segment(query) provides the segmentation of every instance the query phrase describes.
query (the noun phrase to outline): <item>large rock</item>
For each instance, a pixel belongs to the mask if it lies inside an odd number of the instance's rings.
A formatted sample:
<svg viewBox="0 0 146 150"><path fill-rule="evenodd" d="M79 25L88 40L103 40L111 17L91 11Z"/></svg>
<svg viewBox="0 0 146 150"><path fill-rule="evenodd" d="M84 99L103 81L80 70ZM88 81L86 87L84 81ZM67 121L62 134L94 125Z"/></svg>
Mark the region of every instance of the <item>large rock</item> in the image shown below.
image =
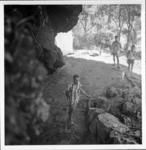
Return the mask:
<svg viewBox="0 0 146 150"><path fill-rule="evenodd" d="M129 130L128 127L120 122L119 119L112 115L108 113L103 113L105 114L100 114L98 117L99 121L102 122L105 127L112 129L118 132L123 133L127 132Z"/></svg>
<svg viewBox="0 0 146 150"><path fill-rule="evenodd" d="M94 138L93 138L95 143L100 144L110 144L111 140L110 142L110 135L111 131L113 131L117 132L121 134L125 133L130 130L129 129L126 125L122 124L116 117L108 113L102 113L98 115L94 117L94 118L90 124L89 129L90 132Z"/></svg>
<svg viewBox="0 0 146 150"><path fill-rule="evenodd" d="M141 112L141 105L138 105L128 101L126 102L122 105L122 113L129 115L136 116L137 113L140 112Z"/></svg>
<svg viewBox="0 0 146 150"><path fill-rule="evenodd" d="M9 51L15 51L15 47L11 47L13 42L16 46L20 39L20 36L24 37L25 32L28 34L27 31L26 31L22 32L23 28L27 28L28 29L32 36L37 48L36 47L37 54L39 57L39 59L44 65L47 69L49 73L53 73L58 68L62 67L64 64L63 56L61 50L56 46L55 41L55 36L60 32L66 32L72 29L76 24L78 20L78 16L79 14L82 10L82 6L80 5L70 5L72 6L66 5L39 5L33 6L29 5L21 6L16 5L6 6L5 9L6 16L12 18L12 23L10 23L10 25L12 24L12 29L10 30L12 33L7 34L7 36L11 42L8 47L12 49ZM19 28L20 28L21 33L19 33ZM18 33L15 33L15 31L18 32Z"/></svg>
<svg viewBox="0 0 146 150"><path fill-rule="evenodd" d="M82 8L81 6L67 6L61 5L63 6L57 5L49 6L48 4L48 6L44 6L42 9L46 10L47 15L48 15L46 24L42 25L41 29L40 27L37 36L37 38L43 49L41 56L41 60L50 73L52 73L57 70L56 69L61 67L65 64L63 59L63 55L60 48L57 47L55 43L55 36L56 36L58 32L66 32L72 29L73 27L77 22L79 13L81 12Z"/></svg>
<svg viewBox="0 0 146 150"><path fill-rule="evenodd" d="M112 144L138 144L136 140L134 140L136 139L131 136L129 135L131 134L127 135L129 134L125 134L125 135L120 133L113 130L112 132L111 130L110 136Z"/></svg>
<svg viewBox="0 0 146 150"><path fill-rule="evenodd" d="M52 109L50 104L54 103L54 99L48 96L48 104L45 98L41 95L42 91L42 85L46 77L47 73L52 73L64 65L63 55L61 51L55 44L55 37L58 32L66 32L72 29L78 20L78 16L82 9L82 6L56 5L7 5L4 10L5 18L4 17L5 25L5 53L6 51L5 60L5 77L6 81L5 88L5 98L6 110L5 116L6 120L5 131L5 144L7 145L14 144L12 145L37 144L43 144L46 137L41 140L41 136L36 142L37 135L40 134L43 128L42 126L46 125L45 132L49 130L48 122L52 121L54 118L51 117ZM49 141L46 141L47 145L52 139L50 133L46 135L49 137ZM56 120L60 121L64 120L58 115L56 116ZM66 113L62 110L62 117ZM58 129L56 127L52 133Z"/></svg>
<svg viewBox="0 0 146 150"><path fill-rule="evenodd" d="M107 98L109 98L114 97L118 95L118 90L114 87L108 87L106 90L105 94Z"/></svg>

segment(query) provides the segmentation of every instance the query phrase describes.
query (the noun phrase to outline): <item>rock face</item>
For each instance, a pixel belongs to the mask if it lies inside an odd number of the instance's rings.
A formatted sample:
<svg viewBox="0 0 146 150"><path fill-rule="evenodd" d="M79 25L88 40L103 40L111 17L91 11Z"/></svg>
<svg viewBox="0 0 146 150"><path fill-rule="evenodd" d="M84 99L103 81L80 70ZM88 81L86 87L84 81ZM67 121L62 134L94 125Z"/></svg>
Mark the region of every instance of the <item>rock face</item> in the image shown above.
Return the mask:
<svg viewBox="0 0 146 150"><path fill-rule="evenodd" d="M103 96L100 96L90 102L90 107L88 113L88 126L91 140L90 143L97 144L136 144L141 143L141 88L135 85L133 88L126 85L123 87L107 87L105 91Z"/></svg>
<svg viewBox="0 0 146 150"><path fill-rule="evenodd" d="M6 6L5 9L6 16L13 18L13 20L8 19L9 24L13 24L13 26L14 30L12 34L9 33L9 38L16 38L19 42L19 36L20 34L15 37L13 36L16 36L15 30L18 31L18 29L22 30L23 26L24 28L26 27L33 33L33 37L37 48L37 57L38 55L40 61L42 62L49 72L50 73L54 72L57 68L62 67L64 64L63 56L61 50L55 44L55 36L60 32L66 32L72 29L73 27L77 23L79 14L82 10L82 6L75 5L71 6L61 5L56 5L30 6L32 5L18 6L15 5L11 6Z"/></svg>
<svg viewBox="0 0 146 150"><path fill-rule="evenodd" d="M127 126L121 123L117 118L112 115L108 113L103 113L99 112L101 113L99 114L95 112L94 111L94 118L92 118L92 120L89 126L90 133L91 133L94 140L94 143L101 144L107 144L111 143L111 139L110 134L112 131L117 132L123 134L121 133L125 133L129 130ZM89 116L92 115L91 113ZM96 117L95 114L95 113L96 113Z"/></svg>
<svg viewBox="0 0 146 150"><path fill-rule="evenodd" d="M73 27L77 22L79 13L82 11L82 6L78 6L76 5L72 6L56 5L22 5L6 5L4 9L5 17L5 85L5 143L6 145L17 144L17 145L26 144L44 144L58 141L58 139L53 139L51 134L58 134L58 131L56 127L50 127L53 120L55 118L56 122L58 121L62 121L66 118L62 118L65 113L65 110L59 111L63 113L61 117L57 107L55 108L50 104L53 100L49 96L51 102L46 102L46 100L43 96L43 87L42 85L47 75L47 73L51 74L64 65L63 55L61 51L55 44L55 37L58 32L66 32L73 28ZM51 117L52 113L56 113L52 119ZM37 139L38 135L41 138ZM47 138L46 135L46 130L47 132ZM48 130L51 129L52 131Z"/></svg>

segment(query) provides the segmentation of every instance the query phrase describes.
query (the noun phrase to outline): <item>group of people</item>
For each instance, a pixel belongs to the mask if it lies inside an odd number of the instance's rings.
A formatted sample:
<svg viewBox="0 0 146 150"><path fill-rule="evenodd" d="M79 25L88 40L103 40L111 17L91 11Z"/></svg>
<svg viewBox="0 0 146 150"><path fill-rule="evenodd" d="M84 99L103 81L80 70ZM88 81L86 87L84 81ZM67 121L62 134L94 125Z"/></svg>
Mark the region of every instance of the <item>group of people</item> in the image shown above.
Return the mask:
<svg viewBox="0 0 146 150"><path fill-rule="evenodd" d="M118 36L115 36L115 40L112 44L111 48L111 52L113 56L114 66L116 65L116 59L117 61L117 68L120 69L119 61L119 57L121 49L122 49L121 44L118 40ZM134 63L135 57L135 45L132 45L130 50L127 51L127 56L126 54L127 58L128 69L131 73L133 70Z"/></svg>
<svg viewBox="0 0 146 150"><path fill-rule="evenodd" d="M91 96L89 95L84 91L80 82L80 78L79 75L75 74L74 76L73 74L73 82L70 84L65 92L66 98L67 98L68 108L68 115L67 124L67 128L70 128L72 123L73 124L74 124L73 121L73 114L76 109L78 103L80 99L80 93L84 94L86 97L91 98ZM119 55L122 47L121 46L120 42L118 40L118 36L115 36L115 41L112 43L111 50L113 56L114 66L116 65L116 60L117 62L117 68L120 68L119 61ZM134 63L135 55L134 57L135 53L134 55L135 47L135 45L132 45L130 50L127 52L127 57L128 69L131 73L132 72Z"/></svg>

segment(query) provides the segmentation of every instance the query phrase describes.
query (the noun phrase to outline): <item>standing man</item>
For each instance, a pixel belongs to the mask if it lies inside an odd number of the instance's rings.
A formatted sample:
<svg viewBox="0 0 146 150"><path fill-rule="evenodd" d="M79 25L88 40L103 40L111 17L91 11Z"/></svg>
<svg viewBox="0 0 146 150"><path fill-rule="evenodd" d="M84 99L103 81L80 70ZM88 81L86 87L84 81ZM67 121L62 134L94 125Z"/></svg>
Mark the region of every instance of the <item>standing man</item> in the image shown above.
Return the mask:
<svg viewBox="0 0 146 150"><path fill-rule="evenodd" d="M119 60L119 56L121 48L121 45L119 41L118 40L118 36L115 36L115 41L112 43L111 50L113 56L114 66L116 65L115 61L118 60L117 61L117 68L120 69ZM116 60L115 59L116 57Z"/></svg>
<svg viewBox="0 0 146 150"><path fill-rule="evenodd" d="M133 70L133 69L135 58L135 45L132 45L131 48L132 49L128 51L127 56L128 69L131 73Z"/></svg>
<svg viewBox="0 0 146 150"><path fill-rule="evenodd" d="M73 77L73 82L70 84L65 92L69 107L68 112L68 114L67 127L70 128L70 126L73 122L72 117L73 113L76 109L78 103L80 99L80 92L89 98L92 97L86 93L82 88L82 86L80 82L80 78L79 75L75 74Z"/></svg>

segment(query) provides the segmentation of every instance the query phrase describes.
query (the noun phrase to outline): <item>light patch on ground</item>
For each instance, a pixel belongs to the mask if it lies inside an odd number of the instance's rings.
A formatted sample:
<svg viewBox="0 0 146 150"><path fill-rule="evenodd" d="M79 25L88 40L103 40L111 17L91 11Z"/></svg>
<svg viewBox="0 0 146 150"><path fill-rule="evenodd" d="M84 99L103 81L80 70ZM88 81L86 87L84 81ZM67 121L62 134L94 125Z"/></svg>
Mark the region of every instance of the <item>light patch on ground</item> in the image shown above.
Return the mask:
<svg viewBox="0 0 146 150"><path fill-rule="evenodd" d="M79 50L75 51L72 53L66 56L69 57L80 58L88 60L92 60L106 63L107 64L113 64L113 58L111 54L103 53L100 55L98 55L98 51L92 50L88 51L90 50ZM135 60L134 69L133 67L133 72L139 75L141 75L141 61L139 60ZM125 56L121 56L120 59L120 64L126 66L126 67L128 66L127 63L127 58Z"/></svg>

